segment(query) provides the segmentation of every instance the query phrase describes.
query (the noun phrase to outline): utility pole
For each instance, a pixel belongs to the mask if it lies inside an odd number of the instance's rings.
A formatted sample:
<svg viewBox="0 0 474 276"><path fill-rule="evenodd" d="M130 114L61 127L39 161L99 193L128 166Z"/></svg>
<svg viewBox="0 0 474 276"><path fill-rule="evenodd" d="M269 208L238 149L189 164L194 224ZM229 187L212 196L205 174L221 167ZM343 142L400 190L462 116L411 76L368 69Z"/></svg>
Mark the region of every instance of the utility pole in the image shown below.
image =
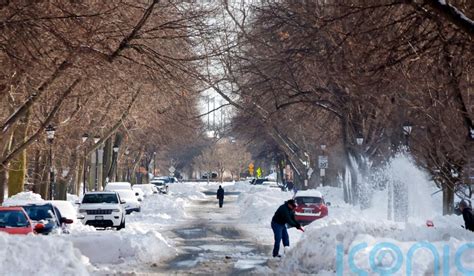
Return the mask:
<svg viewBox="0 0 474 276"><path fill-rule="evenodd" d="M209 115L210 111L210 97L208 94L207 99L207 129L210 130L210 113Z"/></svg>
<svg viewBox="0 0 474 276"><path fill-rule="evenodd" d="M215 99L213 96L212 100L213 104L213 130L214 130L216 129L215 125L216 127L215 122L216 117L215 114L216 116L215 111Z"/></svg>

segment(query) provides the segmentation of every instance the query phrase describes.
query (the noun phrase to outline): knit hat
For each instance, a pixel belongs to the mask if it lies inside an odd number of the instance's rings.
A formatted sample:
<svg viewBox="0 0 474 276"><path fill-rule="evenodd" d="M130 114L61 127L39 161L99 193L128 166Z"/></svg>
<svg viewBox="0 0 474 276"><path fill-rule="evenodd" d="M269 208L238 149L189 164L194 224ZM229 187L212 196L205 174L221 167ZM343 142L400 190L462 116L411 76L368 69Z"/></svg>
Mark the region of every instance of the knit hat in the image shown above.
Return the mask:
<svg viewBox="0 0 474 276"><path fill-rule="evenodd" d="M296 207L297 206L295 200L293 199L289 199L286 203L293 206L294 207Z"/></svg>

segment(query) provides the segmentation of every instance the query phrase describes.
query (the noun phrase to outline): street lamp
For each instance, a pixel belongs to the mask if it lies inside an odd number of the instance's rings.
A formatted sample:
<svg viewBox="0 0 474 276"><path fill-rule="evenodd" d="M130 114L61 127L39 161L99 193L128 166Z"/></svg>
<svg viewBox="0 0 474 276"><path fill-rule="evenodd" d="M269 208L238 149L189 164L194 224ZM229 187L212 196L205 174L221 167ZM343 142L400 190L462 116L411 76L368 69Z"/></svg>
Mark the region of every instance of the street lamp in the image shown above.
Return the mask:
<svg viewBox="0 0 474 276"><path fill-rule="evenodd" d="M403 124L403 132L405 136L405 144L408 150L409 143L408 142L408 140L410 135L412 131L412 127L413 127L411 123L407 121Z"/></svg>
<svg viewBox="0 0 474 276"><path fill-rule="evenodd" d="M156 169L156 152L153 152L153 177L155 177Z"/></svg>
<svg viewBox="0 0 474 276"><path fill-rule="evenodd" d="M98 155L99 155L98 151L98 147L96 146L95 156L96 160L95 165L95 177L94 190L97 191L98 187L98 165L99 159ZM97 144L100 140L100 136L96 135L93 139L94 139L94 143Z"/></svg>
<svg viewBox="0 0 474 276"><path fill-rule="evenodd" d="M356 137L356 141L357 145L361 146L362 145L364 141L364 137L362 135L358 135L360 136Z"/></svg>
<svg viewBox="0 0 474 276"><path fill-rule="evenodd" d="M118 145L114 145L113 147L113 151L115 156L115 169L114 167L115 171L114 178L115 182L117 180L118 164L118 155L119 147Z"/></svg>
<svg viewBox="0 0 474 276"><path fill-rule="evenodd" d="M55 133L55 129L52 125L48 125L45 130L47 135L47 140L49 144L49 159L50 175L49 199L53 200L54 191L53 193L54 185L54 175L53 162L52 157L53 159L52 152L52 146L54 138Z"/></svg>
<svg viewBox="0 0 474 276"><path fill-rule="evenodd" d="M129 149L127 149L125 150L126 160L126 179L124 179L128 182L130 182L130 178L129 163L129 153L130 153Z"/></svg>
<svg viewBox="0 0 474 276"><path fill-rule="evenodd" d="M412 130L412 126L413 127L411 123L409 122L405 122L403 125L403 130L405 135L407 135L407 136L411 134Z"/></svg>
<svg viewBox="0 0 474 276"><path fill-rule="evenodd" d="M84 149L83 164L83 196L86 192L86 176L87 158L87 149L85 145L86 141L88 140L89 136L87 133L84 133L81 138L84 145Z"/></svg>

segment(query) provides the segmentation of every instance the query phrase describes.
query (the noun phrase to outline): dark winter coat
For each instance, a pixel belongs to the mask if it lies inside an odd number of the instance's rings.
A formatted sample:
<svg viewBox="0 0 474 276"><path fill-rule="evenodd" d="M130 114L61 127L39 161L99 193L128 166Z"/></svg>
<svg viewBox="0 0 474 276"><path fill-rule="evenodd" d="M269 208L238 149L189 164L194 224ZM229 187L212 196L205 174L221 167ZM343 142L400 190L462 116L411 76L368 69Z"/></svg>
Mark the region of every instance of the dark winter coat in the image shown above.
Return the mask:
<svg viewBox="0 0 474 276"><path fill-rule="evenodd" d="M217 191L217 199L223 200L224 198L224 190L221 186Z"/></svg>
<svg viewBox="0 0 474 276"><path fill-rule="evenodd" d="M292 227L300 228L301 226L295 219L294 212L289 208L287 203L286 202L278 208L274 215L272 219L272 222L283 225L286 224L290 225Z"/></svg>
<svg viewBox="0 0 474 276"><path fill-rule="evenodd" d="M471 231L474 231L474 215L472 209L468 207L467 207L463 209L462 213L465 224L465 228Z"/></svg>

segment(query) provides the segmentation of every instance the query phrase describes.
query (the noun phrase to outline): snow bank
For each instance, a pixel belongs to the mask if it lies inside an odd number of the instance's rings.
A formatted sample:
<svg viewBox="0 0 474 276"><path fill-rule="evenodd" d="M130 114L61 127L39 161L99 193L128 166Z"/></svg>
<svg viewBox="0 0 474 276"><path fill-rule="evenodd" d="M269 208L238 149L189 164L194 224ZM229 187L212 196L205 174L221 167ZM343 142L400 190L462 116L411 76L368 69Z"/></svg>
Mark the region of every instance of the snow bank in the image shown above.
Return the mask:
<svg viewBox="0 0 474 276"><path fill-rule="evenodd" d="M35 202L44 202L40 195L30 191L28 192L22 192L15 195L4 200L3 204L1 205L6 206L12 206Z"/></svg>
<svg viewBox="0 0 474 276"><path fill-rule="evenodd" d="M175 256L176 250L165 240L161 234L154 230L144 231L140 231L128 229L116 232L108 231L101 231L86 233L79 235L72 235L67 237L82 254L88 257L92 264L116 264L125 262L130 263L137 263L144 262L146 263L157 262L164 258Z"/></svg>
<svg viewBox="0 0 474 276"><path fill-rule="evenodd" d="M0 233L0 266L2 275L89 275L88 268L88 259L82 256L78 250L73 247L72 243L52 236L35 236L31 235L25 236L17 236Z"/></svg>
<svg viewBox="0 0 474 276"><path fill-rule="evenodd" d="M371 206L366 209L344 203L342 189L330 187L319 188L326 200L331 202L328 217L316 221L307 226L296 245L291 247L290 251L283 259L278 269L281 274L298 273L328 275L336 273L340 275L352 275L361 273L366 275L379 274L386 271L393 275L430 275L438 273L446 275L460 275L467 272L474 274L474 234L459 227L464 223L461 216L441 216L441 195L432 196L436 188L424 171L417 168L411 158L401 154L390 161L385 168L377 172L375 180L379 179L381 183L373 183L375 188L371 193ZM396 222L388 220L388 203L386 183L401 183L407 187L408 193L405 202L398 202L408 206L408 222ZM434 227L427 227L426 223L428 219L434 221ZM400 208L399 204L393 208Z"/></svg>
<svg viewBox="0 0 474 276"><path fill-rule="evenodd" d="M434 274L433 254L424 249L417 251L413 258L409 258L409 252L422 242L431 247L439 254L440 266L444 256L449 257L449 263L446 267L456 274L455 254L464 245L468 244L473 245L474 234L461 228L453 229L452 224L433 228L423 227L409 223L405 225L386 221L375 221L348 219L337 219L329 217L314 222L307 227L299 242L285 257L280 267L281 273L317 273L321 271L337 272L349 275L357 272L356 268L368 272L369 274L396 266L400 258L400 266L394 273L398 275L405 275L408 268L415 275ZM466 250L461 261L466 269L474 270L474 250ZM376 256L374 263L370 264L371 253ZM450 252L444 255L445 246L450 247ZM407 267L407 260L411 260L411 268ZM390 244L386 247L383 243Z"/></svg>
<svg viewBox="0 0 474 276"><path fill-rule="evenodd" d="M126 217L127 228L148 229L162 225L175 224L177 220L187 217L184 207L189 203L189 199L186 198L190 193L186 193L185 198L176 198L169 195L155 194L148 197L141 203L141 212L138 213L134 212Z"/></svg>
<svg viewBox="0 0 474 276"><path fill-rule="evenodd" d="M180 182L178 183L173 183L169 184L169 195L173 197L183 198L188 199L194 200L195 199L202 199L206 197L201 191L202 190L206 190L201 188L207 183L195 183L191 182L185 183Z"/></svg>

